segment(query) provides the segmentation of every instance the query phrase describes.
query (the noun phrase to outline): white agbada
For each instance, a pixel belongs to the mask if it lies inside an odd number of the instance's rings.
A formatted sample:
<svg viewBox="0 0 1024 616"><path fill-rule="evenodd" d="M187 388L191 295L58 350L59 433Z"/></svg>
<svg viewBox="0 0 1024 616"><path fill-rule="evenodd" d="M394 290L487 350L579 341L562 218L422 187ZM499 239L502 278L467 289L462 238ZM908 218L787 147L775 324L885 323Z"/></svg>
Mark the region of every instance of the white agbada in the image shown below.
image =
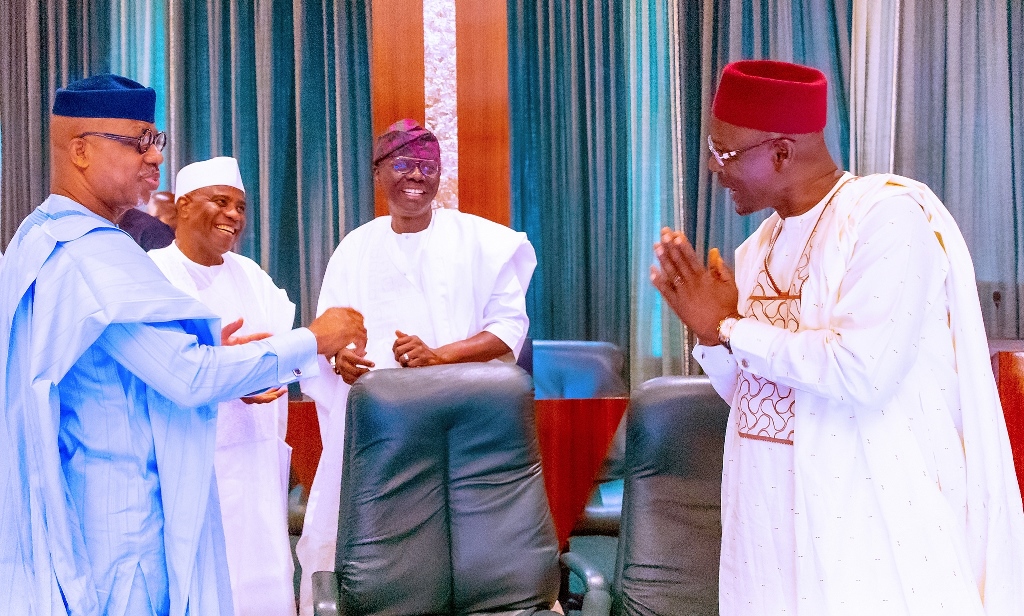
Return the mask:
<svg viewBox="0 0 1024 616"><path fill-rule="evenodd" d="M287 424L287 395L267 404L247 404L238 399L220 403L218 409L214 465L220 499L230 580L236 616L295 615L293 571L287 520L287 495L291 449L284 441ZM200 301L220 317L222 325L244 317L242 328L234 335L241 336L264 332L275 334L290 331L296 307L253 260L231 252L225 253L223 265L204 266L189 260L173 242L169 247L148 252L172 284Z"/></svg>
<svg viewBox="0 0 1024 616"><path fill-rule="evenodd" d="M774 214L736 252L739 311L749 316L773 233L781 226L768 267L779 287L800 290L797 320L789 329L751 318L741 319L731 333L732 355L720 346L695 348L694 355L732 408L726 440L722 495L723 537L720 579L721 614L822 614L1007 615L1024 613L1024 512L990 364L971 258L952 217L926 186L899 176L876 175L852 180L809 212L783 221ZM763 408L751 403L752 382L768 383L784 394L792 387L790 402L770 407L786 420L786 431L771 435L749 419Z"/></svg>
<svg viewBox="0 0 1024 616"><path fill-rule="evenodd" d="M432 348L469 338L485 330L496 335L518 356L528 331L525 296L537 257L525 235L488 220L453 210L435 209L427 230L411 234L396 234L391 228L391 216L380 217L352 231L343 239L327 266L318 304L318 315L333 306L349 306L363 313L368 338L367 358L375 363L375 369L400 367L392 352L396 330L419 337ZM311 573L334 570L348 386L321 357L321 377L302 382L302 390L316 401L324 448L309 497L302 536L296 550L302 571L300 613L312 615Z"/></svg>

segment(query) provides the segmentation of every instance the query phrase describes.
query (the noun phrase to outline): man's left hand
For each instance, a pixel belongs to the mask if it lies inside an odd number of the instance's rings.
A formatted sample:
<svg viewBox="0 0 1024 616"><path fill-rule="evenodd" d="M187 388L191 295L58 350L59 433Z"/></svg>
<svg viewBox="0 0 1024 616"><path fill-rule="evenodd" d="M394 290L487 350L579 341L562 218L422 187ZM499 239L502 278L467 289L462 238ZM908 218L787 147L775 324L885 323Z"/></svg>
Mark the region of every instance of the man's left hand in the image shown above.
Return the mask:
<svg viewBox="0 0 1024 616"><path fill-rule="evenodd" d="M266 392L252 396L242 397L241 401L247 404L265 404L273 401L288 393L288 387L282 387L276 389L270 390Z"/></svg>
<svg viewBox="0 0 1024 616"><path fill-rule="evenodd" d="M714 249L709 256L709 268L704 267L690 243L683 234L663 228L660 242L654 246L660 267L651 266L651 280L668 304L686 326L695 334L702 344L712 346L718 344L718 325L726 317L737 316L738 290L732 274Z"/></svg>
<svg viewBox="0 0 1024 616"><path fill-rule="evenodd" d="M244 321L243 317L222 327L221 338L221 342L222 346L231 346L243 344L254 341L269 338L272 334L266 332L253 334L245 336L233 336L242 326ZM271 402L279 398L288 392L287 387L282 387L265 392L252 396L242 397L241 400L247 404L263 404Z"/></svg>
<svg viewBox="0 0 1024 616"><path fill-rule="evenodd" d="M437 365L445 363L440 355L433 349L427 346L418 336L405 334L400 331L396 331L396 340L393 346L394 357L402 367L419 367Z"/></svg>

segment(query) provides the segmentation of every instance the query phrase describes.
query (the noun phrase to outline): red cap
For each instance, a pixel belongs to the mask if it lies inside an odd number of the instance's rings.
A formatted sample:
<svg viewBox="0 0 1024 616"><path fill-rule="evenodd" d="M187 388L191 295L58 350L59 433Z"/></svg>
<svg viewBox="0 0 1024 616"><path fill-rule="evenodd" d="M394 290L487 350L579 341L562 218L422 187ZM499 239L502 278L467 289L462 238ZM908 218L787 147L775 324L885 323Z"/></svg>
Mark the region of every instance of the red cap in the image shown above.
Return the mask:
<svg viewBox="0 0 1024 616"><path fill-rule="evenodd" d="M825 127L827 116L827 80L821 71L807 66L771 60L744 60L731 63L724 68L713 103L712 112L715 118L733 125L768 132L798 134L818 132Z"/></svg>

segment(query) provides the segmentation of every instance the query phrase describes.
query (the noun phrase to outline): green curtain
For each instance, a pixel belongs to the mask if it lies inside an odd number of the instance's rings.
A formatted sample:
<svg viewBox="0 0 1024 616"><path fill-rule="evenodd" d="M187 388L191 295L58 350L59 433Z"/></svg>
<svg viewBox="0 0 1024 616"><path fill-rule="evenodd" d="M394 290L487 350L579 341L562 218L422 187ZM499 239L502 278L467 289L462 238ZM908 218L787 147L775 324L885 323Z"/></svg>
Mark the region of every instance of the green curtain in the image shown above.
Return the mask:
<svg viewBox="0 0 1024 616"><path fill-rule="evenodd" d="M527 233L538 254L538 264L527 298L532 338L612 341L627 351L629 342L629 271L627 169L629 105L623 7L616 1L548 0L536 2L508 0L511 185L512 226Z"/></svg>
<svg viewBox="0 0 1024 616"><path fill-rule="evenodd" d="M42 0L38 2L0 2L0 66L0 123L3 127L2 160L6 161L0 170L0 202L4 203L0 223L0 246L5 248L23 219L49 194L49 115L56 89L82 77L105 72L117 72L157 89L157 124L162 126L163 62L163 12L161 0L149 0L129 4L107 0L93 1Z"/></svg>
<svg viewBox="0 0 1024 616"><path fill-rule="evenodd" d="M312 321L327 260L345 233L374 217L370 159L372 136L369 96L369 15L367 3L351 0L323 0L298 3L282 0L241 1L237 0L168 0L168 46L170 165L173 172L190 162L220 155L237 157L247 190L248 224L238 250L261 264L297 305L298 323Z"/></svg>

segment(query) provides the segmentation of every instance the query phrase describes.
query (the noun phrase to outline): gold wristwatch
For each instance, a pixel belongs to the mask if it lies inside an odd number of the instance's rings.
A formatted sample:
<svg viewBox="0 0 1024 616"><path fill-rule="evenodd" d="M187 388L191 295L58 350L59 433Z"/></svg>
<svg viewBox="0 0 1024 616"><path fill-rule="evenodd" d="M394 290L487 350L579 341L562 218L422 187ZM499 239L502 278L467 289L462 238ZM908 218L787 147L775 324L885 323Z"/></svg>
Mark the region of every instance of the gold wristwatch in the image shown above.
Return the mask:
<svg viewBox="0 0 1024 616"><path fill-rule="evenodd" d="M721 320L718 326L718 338L720 343L732 354L731 343L730 345L731 334L733 329L741 317L735 316L730 316Z"/></svg>

